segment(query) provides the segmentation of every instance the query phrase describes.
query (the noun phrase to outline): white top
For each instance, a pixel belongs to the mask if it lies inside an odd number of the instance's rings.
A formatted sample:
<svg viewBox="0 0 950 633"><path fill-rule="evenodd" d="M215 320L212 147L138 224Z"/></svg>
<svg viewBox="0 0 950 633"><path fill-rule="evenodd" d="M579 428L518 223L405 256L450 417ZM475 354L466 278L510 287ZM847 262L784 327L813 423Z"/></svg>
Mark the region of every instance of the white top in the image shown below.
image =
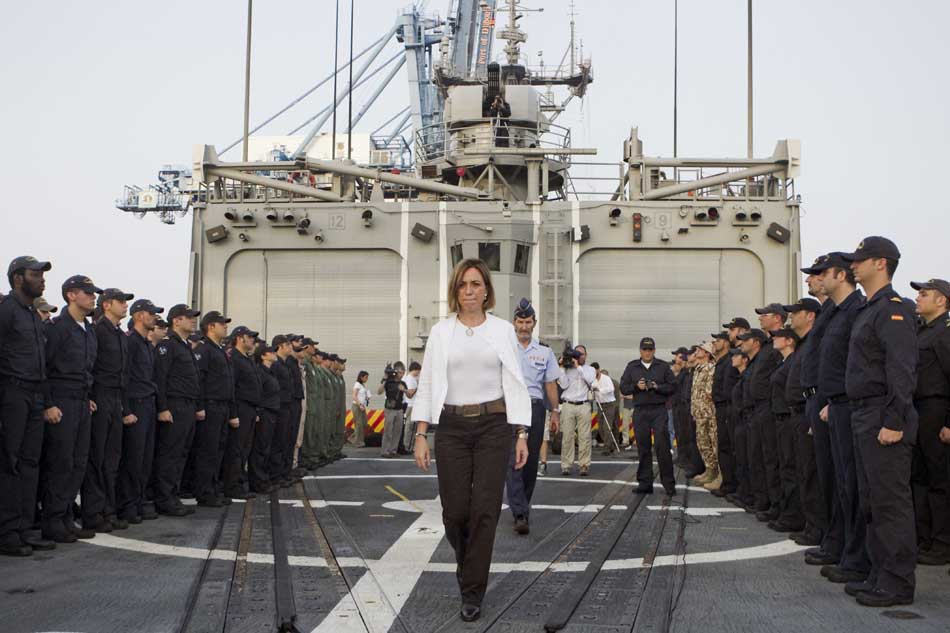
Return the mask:
<svg viewBox="0 0 950 633"><path fill-rule="evenodd" d="M598 402L602 404L616 401L614 384L610 377L606 374L602 373L599 379L595 379L593 386L597 387L597 391L595 392L595 397Z"/></svg>
<svg viewBox="0 0 950 633"><path fill-rule="evenodd" d="M437 323L432 327L427 341L422 371L419 377L419 387L414 399L412 421L438 424L448 391L448 373L449 357L455 328L459 326L455 313L448 318ZM493 349L501 363L501 381L508 423L514 425L531 426L531 401L523 376L517 338L511 323L489 314L486 321L479 329L487 345Z"/></svg>
<svg viewBox="0 0 950 633"><path fill-rule="evenodd" d="M559 384L564 390L561 396L562 401L572 401L574 402L585 401L589 399L589 384L593 383L596 377L596 370L589 366L585 365L578 368L572 368L567 370L558 380Z"/></svg>
<svg viewBox="0 0 950 633"><path fill-rule="evenodd" d="M369 407L370 397L370 393L368 389L361 382L357 381L354 386L354 388L357 392L357 402L365 407Z"/></svg>
<svg viewBox="0 0 950 633"><path fill-rule="evenodd" d="M418 379L410 373L407 373L402 380L405 383L407 390L413 390L417 389L418 385ZM404 393L403 400L409 407L413 406L413 399L407 394L409 393Z"/></svg>
<svg viewBox="0 0 950 633"><path fill-rule="evenodd" d="M451 405L468 405L494 401L503 397L501 363L499 356L486 341L484 333L486 324L472 328L468 328L459 322L453 330L448 356L448 389L446 393L445 403Z"/></svg>

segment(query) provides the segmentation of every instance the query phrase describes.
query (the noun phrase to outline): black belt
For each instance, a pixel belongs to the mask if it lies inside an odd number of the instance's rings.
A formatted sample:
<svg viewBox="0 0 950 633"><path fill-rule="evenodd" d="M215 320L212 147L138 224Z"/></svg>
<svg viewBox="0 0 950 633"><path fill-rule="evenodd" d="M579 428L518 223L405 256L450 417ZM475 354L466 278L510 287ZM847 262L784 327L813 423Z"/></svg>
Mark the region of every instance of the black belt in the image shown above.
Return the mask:
<svg viewBox="0 0 950 633"><path fill-rule="evenodd" d="M665 408L666 407L665 403L634 403L634 409L641 409L649 407L661 407Z"/></svg>
<svg viewBox="0 0 950 633"><path fill-rule="evenodd" d="M849 400L846 394L840 394L828 397L828 402L831 404L843 404L848 402Z"/></svg>
<svg viewBox="0 0 950 633"><path fill-rule="evenodd" d="M881 405L886 402L886 396L872 396L874 397L860 398L850 400L850 403L852 410Z"/></svg>
<svg viewBox="0 0 950 633"><path fill-rule="evenodd" d="M808 387L810 388L805 388L802 393L806 400L810 397L811 397L817 394L817 388L813 387Z"/></svg>
<svg viewBox="0 0 950 633"><path fill-rule="evenodd" d="M448 414L460 417L473 418L491 414L507 413L504 398L499 399L485 403L469 405L443 405L443 411Z"/></svg>
<svg viewBox="0 0 950 633"><path fill-rule="evenodd" d="M563 404L580 405L584 405L589 403L589 401L571 401L563 400L562 402Z"/></svg>

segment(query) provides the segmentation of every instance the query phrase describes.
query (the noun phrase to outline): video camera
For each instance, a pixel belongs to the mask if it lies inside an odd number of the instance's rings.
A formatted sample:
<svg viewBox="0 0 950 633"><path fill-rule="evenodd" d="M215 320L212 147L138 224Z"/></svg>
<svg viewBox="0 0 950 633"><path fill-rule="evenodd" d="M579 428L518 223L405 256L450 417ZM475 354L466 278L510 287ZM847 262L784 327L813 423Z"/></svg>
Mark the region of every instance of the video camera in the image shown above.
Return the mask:
<svg viewBox="0 0 950 633"><path fill-rule="evenodd" d="M384 369L384 376L385 380L395 380L397 376L398 371L394 368L392 363L388 363Z"/></svg>
<svg viewBox="0 0 950 633"><path fill-rule="evenodd" d="M564 349L559 363L565 368L571 368L574 366L574 362L580 359L582 355L578 352L576 350L570 341L566 341Z"/></svg>

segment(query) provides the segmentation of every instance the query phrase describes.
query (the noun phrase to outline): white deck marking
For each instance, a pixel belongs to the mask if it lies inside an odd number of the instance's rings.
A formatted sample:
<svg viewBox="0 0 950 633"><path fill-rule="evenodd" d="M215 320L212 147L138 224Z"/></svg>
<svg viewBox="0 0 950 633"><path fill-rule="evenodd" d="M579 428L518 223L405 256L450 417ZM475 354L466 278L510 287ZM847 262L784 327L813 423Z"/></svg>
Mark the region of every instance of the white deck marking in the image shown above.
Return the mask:
<svg viewBox="0 0 950 633"><path fill-rule="evenodd" d="M430 474L365 474L363 475L315 475L305 476L303 480L342 480L365 479L435 479L438 475ZM601 479L575 476L567 477L550 475L536 479L538 483L544 482L600 484L617 484L631 487L636 486L638 482L618 479ZM693 492L697 492L709 494L710 491L702 487L679 484L675 487L679 490L687 489Z"/></svg>
<svg viewBox="0 0 950 633"><path fill-rule="evenodd" d="M735 507L716 507L712 508L692 507L686 508L686 514L692 516L720 517L724 514L731 513L740 513L745 512L743 509ZM681 506L655 506L651 505L646 508L652 511L659 511L667 509L681 512L685 509Z"/></svg>

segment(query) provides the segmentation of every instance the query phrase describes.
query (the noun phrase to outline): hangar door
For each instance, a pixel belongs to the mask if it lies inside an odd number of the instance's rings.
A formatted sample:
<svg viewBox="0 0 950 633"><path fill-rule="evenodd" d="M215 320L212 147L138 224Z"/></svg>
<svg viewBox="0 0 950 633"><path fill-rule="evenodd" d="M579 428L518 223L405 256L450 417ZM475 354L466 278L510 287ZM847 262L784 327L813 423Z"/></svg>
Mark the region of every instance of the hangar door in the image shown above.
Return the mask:
<svg viewBox="0 0 950 633"><path fill-rule="evenodd" d="M359 369L370 371L372 384L381 379L384 363L399 359L400 274L401 258L389 250L313 250L301 251L283 250L278 251L243 251L235 256L227 266L225 294L227 315L233 319L232 326L244 324L267 335L268 340L278 333L298 333L311 336L320 342L320 349L341 354L348 359L346 377L351 386Z"/></svg>
<svg viewBox="0 0 950 633"><path fill-rule="evenodd" d="M585 252L580 259L580 297L579 342L588 345L589 362L597 361L618 380L627 362L638 357L639 340L648 335L656 340L658 354L664 360L670 360L669 351L683 345L710 339L710 334L722 330L721 325L734 316L754 316L753 309L764 304L764 285L762 264L756 256L744 250L706 250L702 251L599 249Z"/></svg>

